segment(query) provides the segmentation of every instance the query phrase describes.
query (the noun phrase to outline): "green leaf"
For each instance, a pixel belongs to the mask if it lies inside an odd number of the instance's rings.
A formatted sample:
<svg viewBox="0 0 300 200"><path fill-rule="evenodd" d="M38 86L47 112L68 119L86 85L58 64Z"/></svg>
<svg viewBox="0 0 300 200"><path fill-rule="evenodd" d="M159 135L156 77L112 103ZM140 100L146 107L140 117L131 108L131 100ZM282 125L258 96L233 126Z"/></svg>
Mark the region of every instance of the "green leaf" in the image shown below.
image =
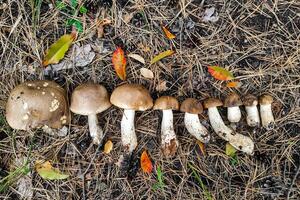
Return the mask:
<svg viewBox="0 0 300 200"><path fill-rule="evenodd" d="M62 10L66 8L66 4L61 1L58 1L58 0L54 3L56 4L56 8L60 10Z"/></svg>
<svg viewBox="0 0 300 200"><path fill-rule="evenodd" d="M73 9L77 9L76 8L78 4L78 0L70 0L71 6Z"/></svg>
<svg viewBox="0 0 300 200"><path fill-rule="evenodd" d="M156 170L157 178L157 183L156 183L151 187L155 190L159 189L163 189L163 188L165 185L163 181L163 174L161 170L161 168L159 165Z"/></svg>
<svg viewBox="0 0 300 200"><path fill-rule="evenodd" d="M80 13L85 14L86 14L88 10L87 9L86 7L82 6L81 6L79 10Z"/></svg>
<svg viewBox="0 0 300 200"><path fill-rule="evenodd" d="M52 167L51 163L49 161L45 161L45 162L38 160L40 161L36 161L35 168L38 173L43 179L52 180L58 180L65 179L69 177L69 175L61 173L58 169Z"/></svg>
<svg viewBox="0 0 300 200"><path fill-rule="evenodd" d="M67 22L67 26L74 26L79 33L82 33L83 31L83 26L82 22L76 19L68 19Z"/></svg>
<svg viewBox="0 0 300 200"><path fill-rule="evenodd" d="M226 144L225 151L226 155L231 156L229 157L234 157L236 155L236 151L237 151L231 144L227 142Z"/></svg>
<svg viewBox="0 0 300 200"><path fill-rule="evenodd" d="M151 60L150 64L153 64L157 62L166 57L173 55L175 52L172 50L168 50L163 52L162 52L157 55Z"/></svg>

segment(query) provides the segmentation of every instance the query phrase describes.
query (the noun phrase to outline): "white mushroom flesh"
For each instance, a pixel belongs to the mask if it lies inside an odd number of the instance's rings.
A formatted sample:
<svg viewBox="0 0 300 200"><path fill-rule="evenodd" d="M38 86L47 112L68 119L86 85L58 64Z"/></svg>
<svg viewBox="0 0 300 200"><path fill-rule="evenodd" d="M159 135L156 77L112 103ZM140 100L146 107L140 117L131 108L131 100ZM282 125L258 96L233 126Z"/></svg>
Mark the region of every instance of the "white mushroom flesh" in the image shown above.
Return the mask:
<svg viewBox="0 0 300 200"><path fill-rule="evenodd" d="M208 130L201 124L199 118L197 114L185 113L184 120L185 125L189 133L194 136L197 140L199 140L204 143L208 143L210 139L210 135L208 134Z"/></svg>
<svg viewBox="0 0 300 200"><path fill-rule="evenodd" d="M272 127L274 124L274 119L272 111L271 104L266 104L264 105L260 105L260 112L262 124L262 126L268 129L272 128Z"/></svg>
<svg viewBox="0 0 300 200"><path fill-rule="evenodd" d="M208 108L208 114L211 125L214 131L222 138L227 141L233 146L237 149L251 155L253 154L254 147L254 143L251 138L235 132L230 128L225 125L218 111L217 107L210 107L212 108Z"/></svg>
<svg viewBox="0 0 300 200"><path fill-rule="evenodd" d="M89 115L88 116L88 122L90 134L91 138L92 136L93 142L93 143L98 145L101 144L101 143L103 139L103 132L102 128L98 125L98 119L96 114L91 114Z"/></svg>
<svg viewBox="0 0 300 200"><path fill-rule="evenodd" d="M132 153L135 148L136 148L137 144L137 137L135 131L134 122L135 116L135 112L134 110L126 109L125 108L121 122L121 140L123 145L128 152L128 153Z"/></svg>
<svg viewBox="0 0 300 200"><path fill-rule="evenodd" d="M236 123L240 121L241 117L241 112L239 107L237 106L233 106L235 107L228 107L227 110L227 116L229 121L233 123Z"/></svg>
<svg viewBox="0 0 300 200"><path fill-rule="evenodd" d="M177 146L178 146L178 142L176 136L173 125L173 113L171 109L167 109L169 110L162 110L163 114L161 126L161 138L162 148L165 149L172 145L172 141L175 141L176 145Z"/></svg>
<svg viewBox="0 0 300 200"><path fill-rule="evenodd" d="M245 106L246 111L247 115L246 120L247 120L247 124L252 127L258 126L260 123L260 119L258 110L256 105L252 105L254 106Z"/></svg>

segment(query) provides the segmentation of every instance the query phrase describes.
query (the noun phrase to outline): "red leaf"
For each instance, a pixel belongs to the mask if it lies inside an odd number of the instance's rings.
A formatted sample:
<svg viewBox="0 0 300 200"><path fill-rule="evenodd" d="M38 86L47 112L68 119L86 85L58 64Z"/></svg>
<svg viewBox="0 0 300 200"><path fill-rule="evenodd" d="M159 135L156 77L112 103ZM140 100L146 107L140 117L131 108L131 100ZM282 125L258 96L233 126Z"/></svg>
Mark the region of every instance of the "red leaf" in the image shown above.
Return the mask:
<svg viewBox="0 0 300 200"><path fill-rule="evenodd" d="M144 150L141 156L140 160L140 164L143 171L143 172L147 173L151 173L153 168L153 167L152 163L148 155L146 150Z"/></svg>
<svg viewBox="0 0 300 200"><path fill-rule="evenodd" d="M126 78L126 59L124 53L124 52L121 47L118 47L114 52L112 56L112 62L115 70L117 74L121 80L125 80Z"/></svg>
<svg viewBox="0 0 300 200"><path fill-rule="evenodd" d="M225 69L221 67L217 66L208 66L208 71L215 79L220 80L227 81L225 80L230 80L234 79L234 75L233 77L232 73Z"/></svg>

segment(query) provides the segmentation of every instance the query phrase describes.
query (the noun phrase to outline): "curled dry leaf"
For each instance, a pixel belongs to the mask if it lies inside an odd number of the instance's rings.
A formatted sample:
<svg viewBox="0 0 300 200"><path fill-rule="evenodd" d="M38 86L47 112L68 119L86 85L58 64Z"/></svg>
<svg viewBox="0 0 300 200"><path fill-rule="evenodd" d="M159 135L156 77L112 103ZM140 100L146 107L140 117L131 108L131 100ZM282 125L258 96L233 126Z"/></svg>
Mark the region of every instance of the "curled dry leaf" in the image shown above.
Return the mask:
<svg viewBox="0 0 300 200"><path fill-rule="evenodd" d="M146 68L141 68L140 71L142 76L146 78L153 79L154 77L154 75L152 71Z"/></svg>
<svg viewBox="0 0 300 200"><path fill-rule="evenodd" d="M121 80L125 80L126 78L126 60L123 49L120 47L118 47L114 52L112 58L112 62L115 70L117 74Z"/></svg>
<svg viewBox="0 0 300 200"><path fill-rule="evenodd" d="M165 51L161 53L160 53L154 57L151 61L151 64L153 64L157 62L166 57L173 55L175 52L172 50L168 50L166 51Z"/></svg>
<svg viewBox="0 0 300 200"><path fill-rule="evenodd" d="M44 179L52 180L56 180L65 179L69 177L69 175L61 173L58 169L54 168L53 167L50 162L51 161L45 161L37 160L35 164L35 168L38 174Z"/></svg>
<svg viewBox="0 0 300 200"><path fill-rule="evenodd" d="M197 143L201 152L203 156L206 156L206 151L205 144L198 140L197 139Z"/></svg>
<svg viewBox="0 0 300 200"><path fill-rule="evenodd" d="M161 81L160 80L157 86L156 85L156 89L158 92L162 92L167 90L168 89L167 84L168 83L164 80Z"/></svg>
<svg viewBox="0 0 300 200"><path fill-rule="evenodd" d="M215 7L210 7L212 8L207 8L204 13L204 15L202 19L205 22L217 22L219 19L218 13L216 12L215 11Z"/></svg>
<svg viewBox="0 0 300 200"><path fill-rule="evenodd" d="M141 156L140 160L140 164L143 171L143 172L147 173L151 173L153 168L153 167L152 163L148 155L146 150L144 150Z"/></svg>
<svg viewBox="0 0 300 200"><path fill-rule="evenodd" d="M234 78L234 77L232 73L225 69L221 67L217 66L208 66L208 71L215 79L224 81L229 80L235 79Z"/></svg>
<svg viewBox="0 0 300 200"><path fill-rule="evenodd" d="M110 21L112 20L108 19L97 20L99 19L96 20L97 34L98 38L102 38L104 35L104 26L109 24L112 22Z"/></svg>
<svg viewBox="0 0 300 200"><path fill-rule="evenodd" d="M128 54L128 57L132 58L138 61L143 64L145 64L145 61L143 57L137 54Z"/></svg>
<svg viewBox="0 0 300 200"><path fill-rule="evenodd" d="M164 27L162 24L162 28L166 37L169 39L174 39L176 36L167 29L165 25Z"/></svg>
<svg viewBox="0 0 300 200"><path fill-rule="evenodd" d="M113 144L111 140L109 140L105 143L104 148L104 153L109 154L113 148Z"/></svg>
<svg viewBox="0 0 300 200"><path fill-rule="evenodd" d="M74 32L70 34L66 34L62 36L53 44L50 47L46 52L46 54L42 64L45 67L50 64L57 64L65 55L72 43L76 38L77 35L76 32Z"/></svg>

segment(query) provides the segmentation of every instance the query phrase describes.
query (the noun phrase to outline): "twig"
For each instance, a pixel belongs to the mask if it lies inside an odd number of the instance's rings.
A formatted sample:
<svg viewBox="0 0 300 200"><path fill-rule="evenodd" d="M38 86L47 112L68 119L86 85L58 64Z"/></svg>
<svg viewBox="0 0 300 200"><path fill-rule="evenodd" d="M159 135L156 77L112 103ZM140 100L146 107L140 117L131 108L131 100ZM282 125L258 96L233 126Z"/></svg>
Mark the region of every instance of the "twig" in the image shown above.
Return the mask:
<svg viewBox="0 0 300 200"><path fill-rule="evenodd" d="M288 190L287 196L287 200L291 199L290 198L290 194L293 186L294 185L298 175L300 171L300 165L299 165L296 173Z"/></svg>

